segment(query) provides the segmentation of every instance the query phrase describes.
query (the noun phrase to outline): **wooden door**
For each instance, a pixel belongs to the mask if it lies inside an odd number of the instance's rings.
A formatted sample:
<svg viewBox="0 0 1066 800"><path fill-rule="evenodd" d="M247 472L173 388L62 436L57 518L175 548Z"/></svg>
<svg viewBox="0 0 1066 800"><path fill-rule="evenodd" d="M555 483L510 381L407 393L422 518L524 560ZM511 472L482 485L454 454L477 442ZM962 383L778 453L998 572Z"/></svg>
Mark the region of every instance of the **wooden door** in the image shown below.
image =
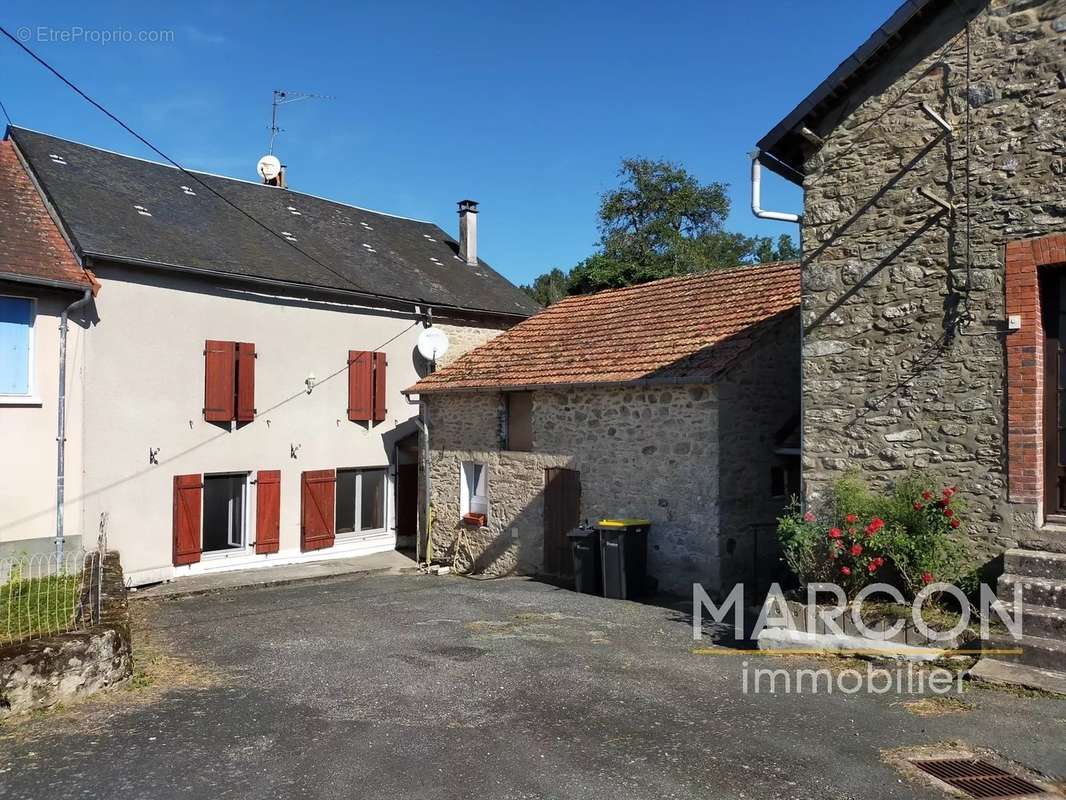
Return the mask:
<svg viewBox="0 0 1066 800"><path fill-rule="evenodd" d="M545 473L544 512L544 548L543 561L545 573L550 575L569 576L573 575L572 555L567 534L580 524L580 499L581 493L580 472L564 468L546 468Z"/></svg>
<svg viewBox="0 0 1066 800"><path fill-rule="evenodd" d="M396 502L396 536L415 536L417 531L418 497L418 464L401 464L397 465Z"/></svg>

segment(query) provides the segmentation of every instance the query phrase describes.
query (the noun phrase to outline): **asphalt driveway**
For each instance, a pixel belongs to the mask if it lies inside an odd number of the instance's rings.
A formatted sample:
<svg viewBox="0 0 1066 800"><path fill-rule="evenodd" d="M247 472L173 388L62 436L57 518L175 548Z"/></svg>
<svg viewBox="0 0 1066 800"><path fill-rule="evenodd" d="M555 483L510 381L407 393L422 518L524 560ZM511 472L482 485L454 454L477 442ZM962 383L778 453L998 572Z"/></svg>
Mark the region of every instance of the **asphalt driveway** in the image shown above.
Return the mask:
<svg viewBox="0 0 1066 800"><path fill-rule="evenodd" d="M952 742L988 749L1055 779L1066 775L1066 701L977 689L966 693L958 713L919 717L898 696L745 694L741 688L745 657L694 655L689 620L675 609L591 598L528 580L477 581L416 576L370 576L317 584L299 584L137 604L142 665L132 686L0 731L0 797L9 798L362 798L656 798L891 798L946 797L901 773L884 759L891 749ZM761 659L758 666L796 666L796 659Z"/></svg>

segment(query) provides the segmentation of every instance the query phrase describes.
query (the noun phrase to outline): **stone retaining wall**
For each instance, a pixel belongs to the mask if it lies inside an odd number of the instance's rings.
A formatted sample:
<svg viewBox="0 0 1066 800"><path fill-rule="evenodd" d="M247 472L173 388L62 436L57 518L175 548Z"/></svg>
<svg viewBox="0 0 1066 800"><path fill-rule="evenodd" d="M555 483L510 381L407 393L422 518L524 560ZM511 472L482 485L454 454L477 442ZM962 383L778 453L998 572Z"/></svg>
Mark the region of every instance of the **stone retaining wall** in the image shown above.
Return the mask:
<svg viewBox="0 0 1066 800"><path fill-rule="evenodd" d="M102 588L101 617L98 624L89 630L22 642L0 647L0 719L14 714L45 708L75 697L87 695L129 677L132 672L132 659L129 617L121 564L117 553L110 552L105 555Z"/></svg>

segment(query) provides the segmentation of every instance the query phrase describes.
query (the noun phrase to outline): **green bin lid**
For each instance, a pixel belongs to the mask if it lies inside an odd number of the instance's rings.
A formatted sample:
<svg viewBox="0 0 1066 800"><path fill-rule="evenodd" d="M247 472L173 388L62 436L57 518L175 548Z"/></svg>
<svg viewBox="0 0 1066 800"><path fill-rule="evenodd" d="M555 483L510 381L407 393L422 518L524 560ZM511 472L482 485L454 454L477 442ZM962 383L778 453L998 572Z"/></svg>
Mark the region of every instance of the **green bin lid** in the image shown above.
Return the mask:
<svg viewBox="0 0 1066 800"><path fill-rule="evenodd" d="M621 518L619 519L602 519L598 521L598 526L608 528L617 528L637 526L650 526L651 520L640 518Z"/></svg>

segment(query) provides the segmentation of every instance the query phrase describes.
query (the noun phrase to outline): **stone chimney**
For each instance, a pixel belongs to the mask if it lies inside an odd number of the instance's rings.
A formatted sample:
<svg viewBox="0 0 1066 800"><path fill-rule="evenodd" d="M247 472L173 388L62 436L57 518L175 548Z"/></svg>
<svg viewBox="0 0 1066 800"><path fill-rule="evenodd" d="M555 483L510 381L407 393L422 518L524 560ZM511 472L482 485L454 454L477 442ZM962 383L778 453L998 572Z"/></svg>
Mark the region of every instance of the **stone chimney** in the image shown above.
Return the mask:
<svg viewBox="0 0 1066 800"><path fill-rule="evenodd" d="M463 200L458 202L459 212L459 256L469 265L474 266L478 265L477 246L477 202L470 200Z"/></svg>

